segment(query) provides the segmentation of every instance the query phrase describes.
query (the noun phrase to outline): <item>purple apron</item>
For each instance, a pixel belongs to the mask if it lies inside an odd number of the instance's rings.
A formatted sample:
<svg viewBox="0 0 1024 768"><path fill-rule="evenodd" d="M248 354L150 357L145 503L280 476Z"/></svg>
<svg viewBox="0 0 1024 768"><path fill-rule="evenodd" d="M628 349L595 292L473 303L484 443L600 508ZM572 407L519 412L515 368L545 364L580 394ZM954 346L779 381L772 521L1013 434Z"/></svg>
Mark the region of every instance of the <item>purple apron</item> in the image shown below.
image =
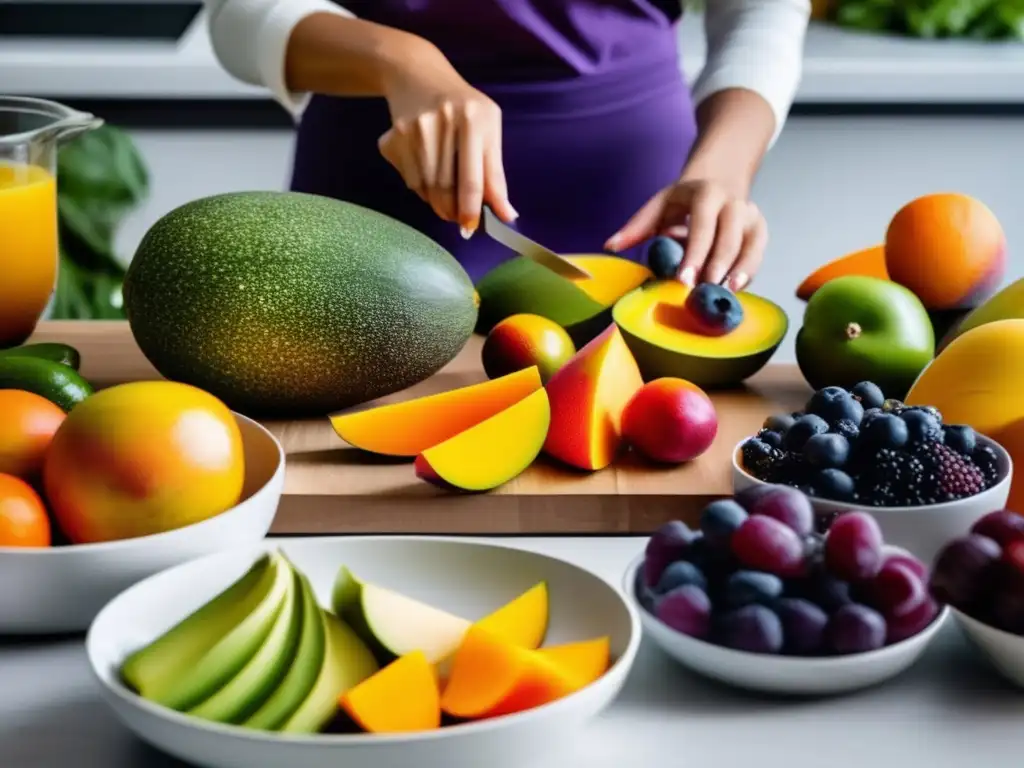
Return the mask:
<svg viewBox="0 0 1024 768"><path fill-rule="evenodd" d="M497 102L503 113L503 153L510 200L521 216L516 225L525 234L561 253L601 253L604 243L651 195L677 178L697 134L691 99L680 70L675 24L679 15L680 0L346 0L343 4L361 18L406 30L437 44L465 79ZM422 231L455 255L475 282L488 270L514 254L482 233L463 241L456 225L439 219L429 206L406 188L400 176L379 154L376 141L390 126L387 104L382 99L315 96L304 114L298 133L291 189L347 200L380 211Z"/></svg>

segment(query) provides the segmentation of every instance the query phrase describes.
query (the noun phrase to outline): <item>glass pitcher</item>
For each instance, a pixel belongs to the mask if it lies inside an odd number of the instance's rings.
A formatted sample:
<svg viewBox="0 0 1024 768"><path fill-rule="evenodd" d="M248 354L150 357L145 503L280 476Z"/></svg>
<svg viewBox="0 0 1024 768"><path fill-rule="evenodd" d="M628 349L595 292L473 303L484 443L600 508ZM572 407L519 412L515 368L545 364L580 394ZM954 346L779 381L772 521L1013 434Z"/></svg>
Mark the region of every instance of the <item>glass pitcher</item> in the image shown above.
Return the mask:
<svg viewBox="0 0 1024 768"><path fill-rule="evenodd" d="M55 289L58 265L57 150L61 143L86 131L99 127L103 121L93 115L73 110L60 104L35 98L0 96L0 349L21 344L31 334L47 306Z"/></svg>

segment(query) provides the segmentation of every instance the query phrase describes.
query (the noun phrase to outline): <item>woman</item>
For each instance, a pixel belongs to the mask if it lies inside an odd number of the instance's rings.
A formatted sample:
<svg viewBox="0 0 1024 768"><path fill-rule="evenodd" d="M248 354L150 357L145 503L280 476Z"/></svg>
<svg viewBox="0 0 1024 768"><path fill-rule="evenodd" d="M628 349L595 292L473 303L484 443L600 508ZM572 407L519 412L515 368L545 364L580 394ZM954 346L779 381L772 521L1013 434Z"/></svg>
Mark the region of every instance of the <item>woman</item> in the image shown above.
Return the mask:
<svg viewBox="0 0 1024 768"><path fill-rule="evenodd" d="M742 290L759 268L768 234L764 218L747 196L762 157L782 127L800 78L803 40L810 12L810 0L706 0L707 63L691 95L681 75L675 23L682 13L681 0L345 0L344 8L327 0L206 0L212 43L222 65L240 80L264 86L300 120L291 189L339 198L376 209L421 230L452 252L475 280L511 253L476 231L483 203L529 236L562 254L609 250L636 258L639 244L660 233L686 240L686 252L678 277L690 285L703 280Z"/></svg>

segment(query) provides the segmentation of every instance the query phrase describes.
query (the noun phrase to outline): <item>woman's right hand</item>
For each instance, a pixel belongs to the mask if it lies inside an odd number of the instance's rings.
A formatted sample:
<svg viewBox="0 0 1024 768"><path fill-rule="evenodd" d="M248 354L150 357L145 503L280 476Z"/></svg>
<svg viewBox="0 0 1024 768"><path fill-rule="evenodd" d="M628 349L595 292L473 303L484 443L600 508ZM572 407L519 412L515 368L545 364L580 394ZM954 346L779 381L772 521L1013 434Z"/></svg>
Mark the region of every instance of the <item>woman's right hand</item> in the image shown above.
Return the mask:
<svg viewBox="0 0 1024 768"><path fill-rule="evenodd" d="M502 157L502 130L500 109L491 99L467 83L436 48L430 47L399 75L389 79L385 91L393 126L377 140L381 154L402 176L408 187L429 204L441 219L457 223L466 237L478 228L483 203L488 204L499 218L509 223L518 216L509 201Z"/></svg>

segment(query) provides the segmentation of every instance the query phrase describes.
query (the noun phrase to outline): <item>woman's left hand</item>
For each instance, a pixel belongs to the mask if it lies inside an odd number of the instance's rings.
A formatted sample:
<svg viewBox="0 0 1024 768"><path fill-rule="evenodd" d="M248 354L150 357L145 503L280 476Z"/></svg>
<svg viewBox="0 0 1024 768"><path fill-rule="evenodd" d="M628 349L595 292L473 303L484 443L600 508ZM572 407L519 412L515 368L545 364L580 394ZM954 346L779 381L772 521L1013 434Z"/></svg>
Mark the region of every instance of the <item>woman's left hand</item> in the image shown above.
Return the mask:
<svg viewBox="0 0 1024 768"><path fill-rule="evenodd" d="M664 235L685 241L685 255L676 276L691 287L701 282L724 284L735 292L741 290L748 285L760 267L768 237L767 224L758 207L747 198L745 185L708 178L684 178L658 192L606 243L606 249L615 252L625 250L657 235Z"/></svg>

